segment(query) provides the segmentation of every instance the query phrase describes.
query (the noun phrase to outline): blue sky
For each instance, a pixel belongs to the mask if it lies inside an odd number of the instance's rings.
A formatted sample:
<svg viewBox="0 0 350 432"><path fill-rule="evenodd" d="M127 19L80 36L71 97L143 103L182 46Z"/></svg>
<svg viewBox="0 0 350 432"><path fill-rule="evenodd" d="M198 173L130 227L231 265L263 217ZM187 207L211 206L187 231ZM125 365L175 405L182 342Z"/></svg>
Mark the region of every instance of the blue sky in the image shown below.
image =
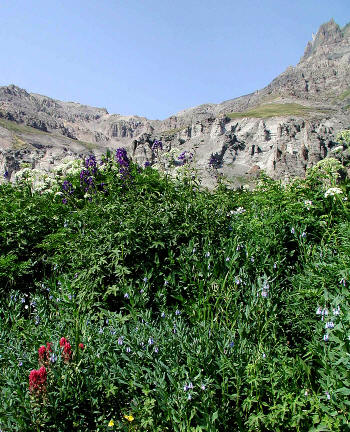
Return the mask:
<svg viewBox="0 0 350 432"><path fill-rule="evenodd" d="M321 24L332 18L342 27L350 21L350 0L248 0L244 1L228 0L215 1L211 0L83 0L2 0L0 7L0 31L1 45L0 68L0 85L15 84L31 92L43 94L58 99L107 108L110 113L141 115L153 119L163 119L183 109L209 102L217 103L252 92L263 87L289 66L298 63L306 45Z"/></svg>

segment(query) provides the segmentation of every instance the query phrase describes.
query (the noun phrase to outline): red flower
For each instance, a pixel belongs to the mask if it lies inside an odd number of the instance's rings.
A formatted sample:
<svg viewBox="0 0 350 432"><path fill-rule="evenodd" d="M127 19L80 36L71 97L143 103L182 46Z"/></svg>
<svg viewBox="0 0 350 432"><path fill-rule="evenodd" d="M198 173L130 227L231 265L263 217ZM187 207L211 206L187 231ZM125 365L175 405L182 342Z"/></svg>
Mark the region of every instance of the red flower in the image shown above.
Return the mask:
<svg viewBox="0 0 350 432"><path fill-rule="evenodd" d="M65 363L69 363L70 359L71 361L72 355L71 346L69 342L64 338L61 338L60 344L63 348L62 353L62 359L63 359ZM64 339L65 342L64 345L61 344L62 340L63 339Z"/></svg>
<svg viewBox="0 0 350 432"><path fill-rule="evenodd" d="M46 346L44 345L40 347L39 347L38 351L39 357L39 365L44 365L48 366L49 364L49 353L52 352L51 345L51 343L47 343Z"/></svg>
<svg viewBox="0 0 350 432"><path fill-rule="evenodd" d="M64 347L64 345L68 342L65 337L62 337L60 340L60 347Z"/></svg>
<svg viewBox="0 0 350 432"><path fill-rule="evenodd" d="M79 346L80 349L83 350L84 350L85 347L83 343L80 343Z"/></svg>
<svg viewBox="0 0 350 432"><path fill-rule="evenodd" d="M47 374L46 370L44 366L43 366L38 370L33 370L30 372L29 379L29 388L30 392L35 394L38 396L46 392Z"/></svg>

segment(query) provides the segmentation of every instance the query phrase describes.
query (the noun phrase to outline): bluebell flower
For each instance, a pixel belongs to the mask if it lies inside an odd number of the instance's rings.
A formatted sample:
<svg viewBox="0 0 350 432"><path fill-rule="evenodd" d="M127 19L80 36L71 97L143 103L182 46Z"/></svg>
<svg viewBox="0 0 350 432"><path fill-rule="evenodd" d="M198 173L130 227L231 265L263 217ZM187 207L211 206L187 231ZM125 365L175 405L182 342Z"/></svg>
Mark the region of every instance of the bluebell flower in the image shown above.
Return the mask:
<svg viewBox="0 0 350 432"><path fill-rule="evenodd" d="M124 296L125 299L129 299L129 294L127 293L125 293Z"/></svg>
<svg viewBox="0 0 350 432"><path fill-rule="evenodd" d="M127 353L130 353L131 352L131 348L129 347L127 347L126 350Z"/></svg>
<svg viewBox="0 0 350 432"><path fill-rule="evenodd" d="M176 316L180 315L180 311L178 309L175 311L175 315L178 315Z"/></svg>
<svg viewBox="0 0 350 432"><path fill-rule="evenodd" d="M119 346L120 345L123 345L123 337L119 337L117 342Z"/></svg>

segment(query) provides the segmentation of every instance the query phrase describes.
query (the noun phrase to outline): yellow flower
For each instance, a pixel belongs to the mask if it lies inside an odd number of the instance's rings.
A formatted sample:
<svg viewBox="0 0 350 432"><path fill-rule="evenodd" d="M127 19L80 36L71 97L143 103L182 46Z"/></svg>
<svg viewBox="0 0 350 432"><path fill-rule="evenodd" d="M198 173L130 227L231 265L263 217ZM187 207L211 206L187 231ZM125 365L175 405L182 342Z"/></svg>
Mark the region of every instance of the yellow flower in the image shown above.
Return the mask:
<svg viewBox="0 0 350 432"><path fill-rule="evenodd" d="M124 415L124 418L130 422L132 422L134 419L135 418L131 415Z"/></svg>
<svg viewBox="0 0 350 432"><path fill-rule="evenodd" d="M108 427L113 427L114 425L114 421L112 420L110 420L108 424Z"/></svg>

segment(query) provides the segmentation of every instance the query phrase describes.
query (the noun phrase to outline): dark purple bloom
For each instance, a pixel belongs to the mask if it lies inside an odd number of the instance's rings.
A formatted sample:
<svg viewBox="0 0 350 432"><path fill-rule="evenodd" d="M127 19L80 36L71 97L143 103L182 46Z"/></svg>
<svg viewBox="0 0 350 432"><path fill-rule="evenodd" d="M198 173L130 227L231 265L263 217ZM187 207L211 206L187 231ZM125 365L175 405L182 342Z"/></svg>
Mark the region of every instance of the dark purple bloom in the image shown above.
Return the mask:
<svg viewBox="0 0 350 432"><path fill-rule="evenodd" d="M63 204L67 204L67 199L65 198L63 198L62 201Z"/></svg>
<svg viewBox="0 0 350 432"><path fill-rule="evenodd" d="M146 168L151 166L151 163L148 161L147 160L144 164L145 169Z"/></svg>
<svg viewBox="0 0 350 432"><path fill-rule="evenodd" d="M8 171L5 171L4 176L5 180L6 179L10 176L9 175Z"/></svg>

